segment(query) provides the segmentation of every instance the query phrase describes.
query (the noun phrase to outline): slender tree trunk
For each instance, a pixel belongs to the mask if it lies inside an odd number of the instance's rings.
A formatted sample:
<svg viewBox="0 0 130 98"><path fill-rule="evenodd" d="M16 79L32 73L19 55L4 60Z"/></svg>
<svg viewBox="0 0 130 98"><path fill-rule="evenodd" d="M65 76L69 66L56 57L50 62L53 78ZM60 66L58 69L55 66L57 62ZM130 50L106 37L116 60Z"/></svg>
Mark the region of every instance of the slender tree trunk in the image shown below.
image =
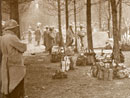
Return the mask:
<svg viewBox="0 0 130 98"><path fill-rule="evenodd" d="M74 0L74 17L75 29L75 36L76 34L75 40L76 52L78 51L77 42L77 22L76 9L76 0Z"/></svg>
<svg viewBox="0 0 130 98"><path fill-rule="evenodd" d="M68 6L68 0L65 0L65 7L66 11L65 9L66 13L65 11L66 17L66 32L68 30L69 24L69 19Z"/></svg>
<svg viewBox="0 0 130 98"><path fill-rule="evenodd" d="M2 6L2 0L0 0L0 36L2 36L2 10L1 12ZM2 52L0 50L0 64L1 64L2 58ZM1 75L0 77L0 90L2 85L1 80ZM0 98L2 98L2 93L0 91ZM1 69L1 65L0 66L0 71Z"/></svg>
<svg viewBox="0 0 130 98"><path fill-rule="evenodd" d="M87 13L86 17L87 15L87 34L88 46L88 50L92 50L93 52L93 47L92 34L91 21L91 0L87 0L87 2L86 7L87 5L86 9L87 8L86 12L87 10L86 15Z"/></svg>
<svg viewBox="0 0 130 98"><path fill-rule="evenodd" d="M10 0L10 19L13 19L17 21L19 25L19 9L18 0ZM17 33L17 35L20 39L20 27L19 26Z"/></svg>
<svg viewBox="0 0 130 98"><path fill-rule="evenodd" d="M108 35L109 39L111 37L111 33L110 35L111 32L110 25L111 16L110 7L110 0L108 0L108 32L109 30Z"/></svg>
<svg viewBox="0 0 130 98"><path fill-rule="evenodd" d="M117 13L116 0L111 0L112 11L112 15L113 27L113 33L114 45L113 50L114 58L117 63L119 63L120 59L120 55L119 42L118 31L117 18Z"/></svg>
<svg viewBox="0 0 130 98"><path fill-rule="evenodd" d="M121 40L121 31L122 19L122 0L120 0L119 9L119 40Z"/></svg>
<svg viewBox="0 0 130 98"><path fill-rule="evenodd" d="M2 7L2 0L0 0L0 36L2 36L2 9L1 11Z"/></svg>
<svg viewBox="0 0 130 98"><path fill-rule="evenodd" d="M102 18L101 11L101 0L99 0L99 28L101 31L102 27L102 19L101 16Z"/></svg>
<svg viewBox="0 0 130 98"><path fill-rule="evenodd" d="M75 34L77 31L77 23L76 10L76 0L74 0L74 17L75 29Z"/></svg>
<svg viewBox="0 0 130 98"><path fill-rule="evenodd" d="M62 32L61 23L61 13L60 0L58 0L58 23L59 29L60 41L60 46L64 46L63 45Z"/></svg>

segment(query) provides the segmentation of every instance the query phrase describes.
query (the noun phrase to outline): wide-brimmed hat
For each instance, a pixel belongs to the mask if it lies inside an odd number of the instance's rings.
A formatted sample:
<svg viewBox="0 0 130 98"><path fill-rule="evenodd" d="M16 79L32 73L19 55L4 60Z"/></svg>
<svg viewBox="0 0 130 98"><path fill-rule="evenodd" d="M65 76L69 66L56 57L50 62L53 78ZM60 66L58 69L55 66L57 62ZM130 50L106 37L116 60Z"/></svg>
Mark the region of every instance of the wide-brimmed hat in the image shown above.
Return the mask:
<svg viewBox="0 0 130 98"><path fill-rule="evenodd" d="M15 20L11 19L12 20L9 20L5 22L5 26L4 30L9 30L15 28L19 26L18 24Z"/></svg>

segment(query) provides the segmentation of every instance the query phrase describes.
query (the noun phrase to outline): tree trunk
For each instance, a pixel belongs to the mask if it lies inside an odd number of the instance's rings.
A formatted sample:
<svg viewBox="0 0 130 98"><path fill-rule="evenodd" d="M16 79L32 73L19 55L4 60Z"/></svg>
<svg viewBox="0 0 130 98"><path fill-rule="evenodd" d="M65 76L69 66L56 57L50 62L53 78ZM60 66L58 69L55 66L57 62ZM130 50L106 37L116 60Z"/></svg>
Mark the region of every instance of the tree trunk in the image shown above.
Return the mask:
<svg viewBox="0 0 130 98"><path fill-rule="evenodd" d="M2 0L0 0L0 36L2 36L2 9L1 11L2 7Z"/></svg>
<svg viewBox="0 0 130 98"><path fill-rule="evenodd" d="M120 0L119 11L119 42L121 39L121 31L122 19L122 0Z"/></svg>
<svg viewBox="0 0 130 98"><path fill-rule="evenodd" d="M110 35L111 32L110 25L111 16L110 7L110 0L108 0L108 32L109 30L108 35L109 39L111 37L111 33Z"/></svg>
<svg viewBox="0 0 130 98"><path fill-rule="evenodd" d="M1 11L2 7L2 0L0 0L0 36L2 36L2 9ZM0 50L0 64L1 64L2 58L2 52ZM0 77L0 90L2 85L1 82L1 75ZM2 93L0 91L0 98L2 98ZM0 66L0 71L1 69L1 65Z"/></svg>
<svg viewBox="0 0 130 98"><path fill-rule="evenodd" d="M101 16L102 18L101 11L101 0L99 0L99 30L103 29L102 28L102 21Z"/></svg>
<svg viewBox="0 0 130 98"><path fill-rule="evenodd" d="M60 46L63 46L63 41L62 34L61 21L61 13L60 0L58 0L58 25L59 29L60 41Z"/></svg>
<svg viewBox="0 0 130 98"><path fill-rule="evenodd" d="M77 23L76 10L76 0L74 0L74 17L75 29L75 34L77 31Z"/></svg>
<svg viewBox="0 0 130 98"><path fill-rule="evenodd" d="M69 21L68 8L68 0L65 0L65 5L66 13L65 11L66 17L66 32L68 29L69 25Z"/></svg>
<svg viewBox="0 0 130 98"><path fill-rule="evenodd" d="M114 45L113 49L114 59L118 64L120 60L120 53L119 42L118 31L117 18L117 13L116 0L111 0L112 14L113 28L113 33Z"/></svg>
<svg viewBox="0 0 130 98"><path fill-rule="evenodd" d="M17 21L19 25L19 9L18 0L10 0L10 19L13 19ZM20 39L20 27L19 26L17 33L17 35Z"/></svg>
<svg viewBox="0 0 130 98"><path fill-rule="evenodd" d="M75 40L76 52L78 51L77 42L77 23L76 10L76 0L74 0L74 17L75 29L75 36L76 34Z"/></svg>
<svg viewBox="0 0 130 98"><path fill-rule="evenodd" d="M91 21L91 0L87 0L87 5L86 3L87 7L85 8L87 8L86 12L87 10L86 15L87 13L86 17L87 15L87 34L88 46L88 50L92 50L93 52L93 47L92 34Z"/></svg>

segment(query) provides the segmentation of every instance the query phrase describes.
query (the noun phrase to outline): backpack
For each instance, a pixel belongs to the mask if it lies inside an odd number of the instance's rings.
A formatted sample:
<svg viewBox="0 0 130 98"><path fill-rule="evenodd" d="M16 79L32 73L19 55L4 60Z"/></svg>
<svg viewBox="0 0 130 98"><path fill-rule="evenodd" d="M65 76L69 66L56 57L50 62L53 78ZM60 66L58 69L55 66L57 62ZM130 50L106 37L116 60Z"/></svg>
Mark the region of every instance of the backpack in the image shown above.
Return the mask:
<svg viewBox="0 0 130 98"><path fill-rule="evenodd" d="M77 66L86 66L86 57L84 56L80 56L77 58L76 65Z"/></svg>

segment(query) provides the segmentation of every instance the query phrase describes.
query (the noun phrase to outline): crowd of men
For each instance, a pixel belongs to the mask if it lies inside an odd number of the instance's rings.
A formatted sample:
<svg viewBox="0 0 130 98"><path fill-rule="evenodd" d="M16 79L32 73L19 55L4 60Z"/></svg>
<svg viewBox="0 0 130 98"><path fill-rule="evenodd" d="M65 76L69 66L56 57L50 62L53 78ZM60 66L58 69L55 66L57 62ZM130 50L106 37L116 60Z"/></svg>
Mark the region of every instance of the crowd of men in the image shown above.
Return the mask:
<svg viewBox="0 0 130 98"><path fill-rule="evenodd" d="M36 30L33 30L31 26L30 25L26 33L29 45L31 42L32 44L32 39L34 38L37 45L40 46L38 45L43 44L46 48L45 47L46 51L47 51L51 52L51 48L56 45L59 46L61 42L60 35L60 33L55 29L57 28L47 26L43 28L40 27L42 26L37 26ZM80 25L78 28L76 34L74 31L73 25L70 25L65 35L67 36L65 37L63 33L65 32L62 32L62 40L64 41L62 41L64 44L65 45L68 47L69 46L75 46L76 44L76 39L80 40L81 47L84 47L83 38L85 37L86 33L85 33L83 25Z"/></svg>
<svg viewBox="0 0 130 98"><path fill-rule="evenodd" d="M48 26L44 28L46 29L41 29L40 26L37 26L36 30L34 31L32 31L32 29L29 25L29 28L26 35L27 35L28 43L30 44L31 43L35 44L32 42L33 37L34 38L37 46L40 46L38 45L42 44L46 47L46 51L49 51L50 52L53 45L59 45L60 41L59 33L56 31L54 27L48 27Z"/></svg>

